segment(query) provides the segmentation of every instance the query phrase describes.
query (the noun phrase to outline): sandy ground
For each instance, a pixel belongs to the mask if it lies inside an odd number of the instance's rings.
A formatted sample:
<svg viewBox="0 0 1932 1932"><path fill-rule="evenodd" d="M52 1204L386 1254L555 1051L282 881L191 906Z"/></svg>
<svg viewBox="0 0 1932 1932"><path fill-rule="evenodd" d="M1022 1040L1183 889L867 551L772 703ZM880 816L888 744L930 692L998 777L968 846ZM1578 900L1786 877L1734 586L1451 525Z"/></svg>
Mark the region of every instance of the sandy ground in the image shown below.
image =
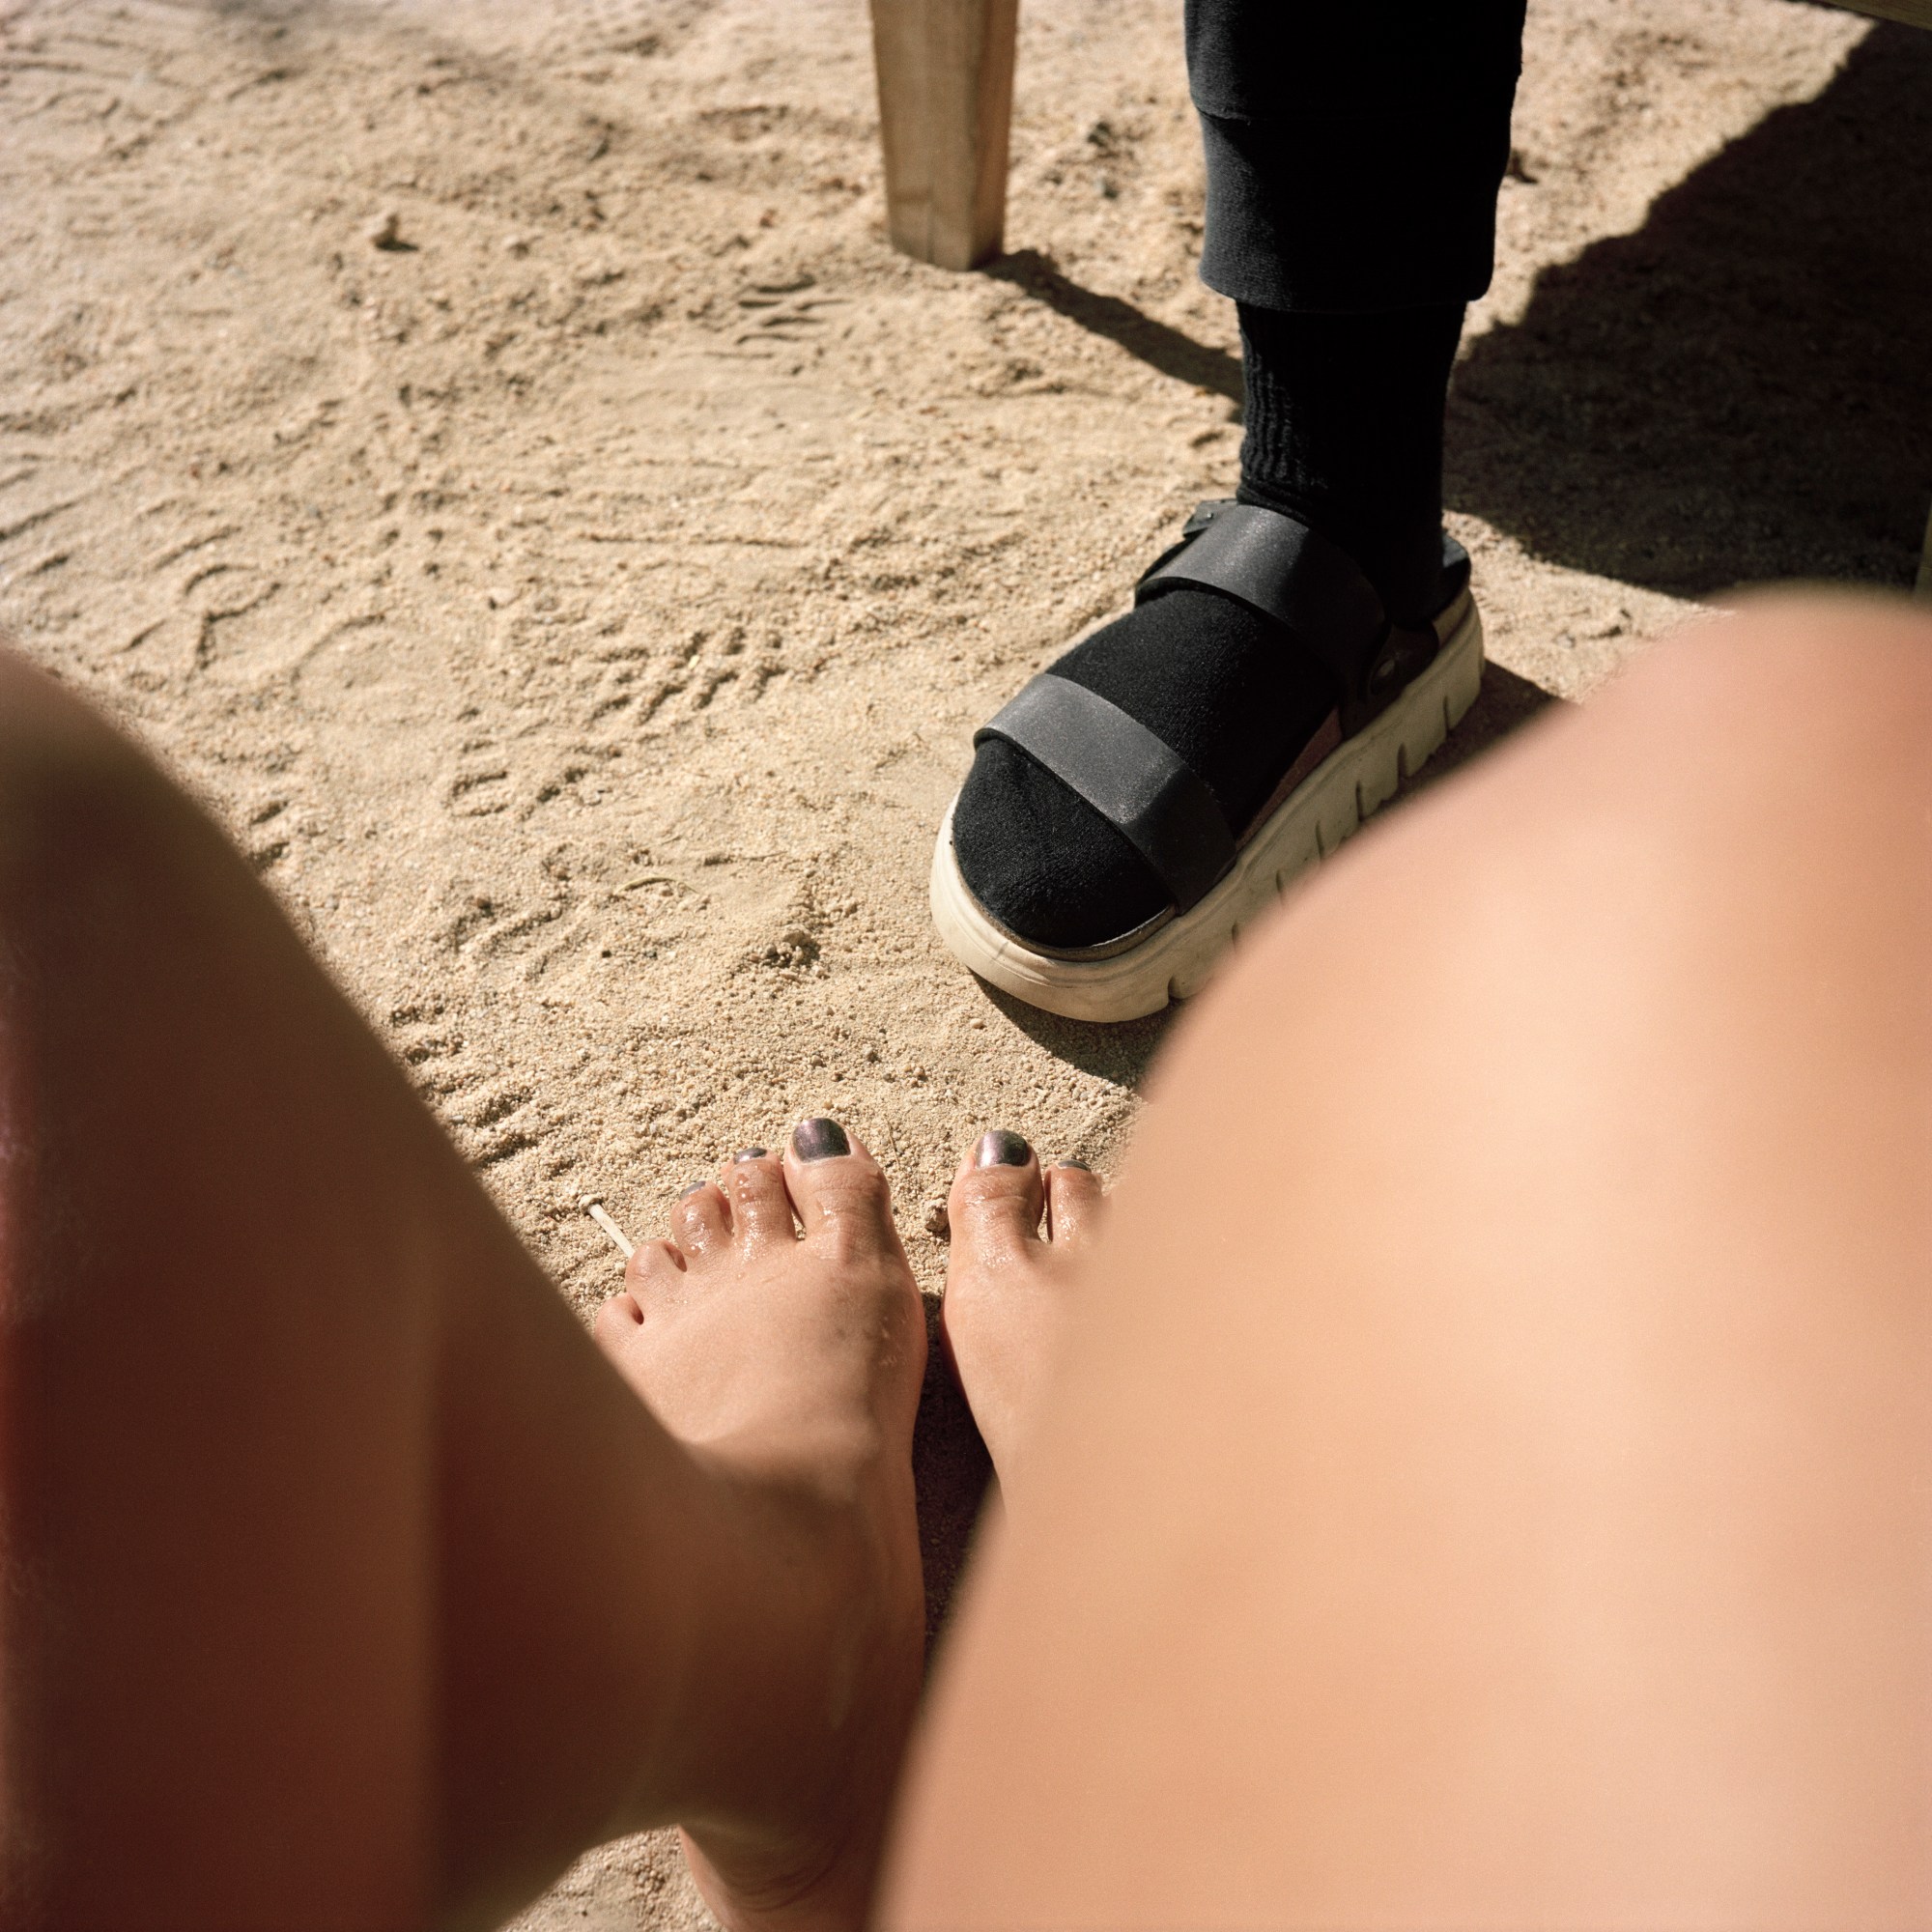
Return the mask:
<svg viewBox="0 0 1932 1932"><path fill-rule="evenodd" d="M944 1266L920 1212L980 1126L1013 1124L1048 1152L1116 1163L1160 1023L1108 1031L1043 1019L989 995L945 957L924 915L928 846L977 724L1125 589L1195 498L1232 486L1240 391L1232 309L1193 278L1203 196L1174 0L1029 0L1022 31L1008 261L971 277L919 268L886 250L863 0L26 0L0 13L0 620L39 661L128 724L228 824L580 1312L616 1286L618 1260L582 1209L594 1198L639 1234L718 1156L821 1108L853 1122L886 1162L925 1284ZM1689 607L1741 582L1806 574L1906 583L1932 489L1932 39L1788 0L1535 0L1494 291L1474 315L1451 410L1451 524L1474 554L1495 668L1452 763L1555 696L1578 699ZM702 1920L671 1847L659 1836L592 1854L526 1922L614 1928ZM984 1471L970 1426L935 1381L920 1448L934 1605L952 1584Z"/></svg>

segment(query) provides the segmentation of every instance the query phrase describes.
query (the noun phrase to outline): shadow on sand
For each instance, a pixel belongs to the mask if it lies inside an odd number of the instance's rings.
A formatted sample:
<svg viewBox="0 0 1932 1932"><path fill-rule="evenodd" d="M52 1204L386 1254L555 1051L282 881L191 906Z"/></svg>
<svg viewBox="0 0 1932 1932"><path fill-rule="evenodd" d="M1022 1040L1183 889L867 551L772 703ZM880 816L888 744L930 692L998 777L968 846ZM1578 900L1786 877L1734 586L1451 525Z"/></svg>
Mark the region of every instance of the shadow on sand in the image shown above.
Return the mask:
<svg viewBox="0 0 1932 1932"><path fill-rule="evenodd" d="M1776 110L1655 202L1638 232L1603 241L1540 276L1524 317L1478 339L1459 367L1450 402L1446 493L1450 507L1479 516L1547 560L1680 595L1701 595L1745 582L1807 576L1903 585L1912 582L1932 486L1932 33L1880 24L1816 99ZM1022 249L986 270L1170 377L1242 401L1239 359L1069 279L1045 254Z"/></svg>
<svg viewBox="0 0 1932 1932"><path fill-rule="evenodd" d="M1113 342L1165 376L1224 396L1240 407L1244 394L1241 359L1150 317L1125 299L1088 289L1065 275L1049 256L1032 248L1000 257L983 270L988 276L1009 282L1079 326Z"/></svg>
<svg viewBox="0 0 1932 1932"><path fill-rule="evenodd" d="M1932 491L1932 35L1900 26L1875 27L1819 97L1775 111L1654 203L1640 231L1594 243L1575 261L1543 272L1522 320L1474 343L1456 373L1448 428L1447 499L1558 563L1680 595L1701 595L1744 582L1803 576L1910 584Z"/></svg>

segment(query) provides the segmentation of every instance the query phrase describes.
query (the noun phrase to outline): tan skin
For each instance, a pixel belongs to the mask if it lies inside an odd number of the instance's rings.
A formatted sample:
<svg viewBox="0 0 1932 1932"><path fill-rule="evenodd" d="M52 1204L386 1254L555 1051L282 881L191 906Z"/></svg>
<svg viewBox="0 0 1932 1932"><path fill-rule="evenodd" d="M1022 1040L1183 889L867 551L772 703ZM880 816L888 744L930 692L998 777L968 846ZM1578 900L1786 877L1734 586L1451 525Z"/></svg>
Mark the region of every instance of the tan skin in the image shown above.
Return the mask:
<svg viewBox="0 0 1932 1932"><path fill-rule="evenodd" d="M587 1339L389 1063L216 831L128 745L49 682L0 653L0 1516L13 1588L0 1602L0 1915L9 1926L489 1925L533 1895L582 1847L625 1831L680 1822L703 1891L728 1926L846 1927L864 1917L923 1664L923 1618L909 1454L925 1331L880 1171L864 1148L808 1162L793 1150L735 1163L671 1208L672 1240L646 1243ZM1037 1164L993 1178L989 1230L1004 1191L1040 1185ZM960 1198L956 1253L974 1252L979 1201ZM1060 1197L1098 1200L1093 1177L1066 1171Z"/></svg>
<svg viewBox="0 0 1932 1932"><path fill-rule="evenodd" d="M586 1337L388 1061L215 830L122 739L18 661L0 658L0 1509L10 1587L0 1604L0 1915L9 1926L490 1925L539 1890L582 1846L647 1824L687 1824L711 1900L730 1925L847 1926L863 1915L921 1667L923 1618L908 1460L924 1332L877 1167L865 1152L730 1173L741 1238L721 1253L704 1226L714 1195L680 1208L685 1266L633 1271L638 1322Z"/></svg>
<svg viewBox="0 0 1932 1932"><path fill-rule="evenodd" d="M701 1458L728 1457L729 1479L755 1499L754 1533L786 1521L759 1493L769 1479L806 1493L811 1506L793 1559L798 1576L875 1607L875 1616L840 1626L829 1607L806 1613L838 1633L838 1647L810 1681L855 1704L854 1730L877 1760L865 1786L862 1849L869 1872L903 1734L918 1689L923 1617L911 1483L910 1435L924 1343L908 1267L893 1229L885 1177L857 1143L850 1158L801 1162L795 1151L737 1159L673 1204L671 1238L642 1242L627 1267L627 1288L601 1311L595 1339L666 1427ZM997 1279L1003 1303L1035 1296L1039 1329L1058 1317L1070 1251L1085 1243L1102 1207L1098 1180L1082 1169L1055 1169L1045 1179L1031 1153L1023 1167L963 1168L953 1187L953 1279ZM727 1816L712 1821L684 1808L687 1857L708 1899L735 1923L757 1923L766 1898L787 1907L793 1871L808 1871L826 1839L855 1829L846 1807L821 1823L811 1811L823 1766L794 1765L810 1825L794 1861L778 1860L778 1880L747 1881L753 1861L770 1861L761 1837ZM1058 1242L1038 1222L1047 1183L1060 1207ZM858 1544L837 1568L826 1564L824 1545ZM858 1511L850 1508L854 1480L866 1485Z"/></svg>
<svg viewBox="0 0 1932 1932"><path fill-rule="evenodd" d="M1104 1238L1097 1183L1079 1170L967 1160L954 1183L947 1344L994 1454L1009 1512L970 1589L894 1840L883 1917L905 1924L1900 1925L1924 1922L1931 1327L1926 1194L1932 626L1890 611L1831 602L1762 609L1719 638L1671 647L1621 690L1361 841L1243 953L1180 1030ZM919 1682L920 1611L908 1450L923 1337L880 1173L866 1151L726 1162L638 1256L592 1346L238 858L140 756L41 677L0 658L0 1903L9 1926L490 1924L602 1836L681 1821L706 1895L730 1926L850 1926L867 1913Z"/></svg>
<svg viewBox="0 0 1932 1932"><path fill-rule="evenodd" d="M1035 1421L916 1750L882 1916L889 1925L1922 1929L1932 1915L1932 620L1878 599L1771 600L1659 650L1621 684L1367 836L1243 949L1168 1051L1050 1397Z"/></svg>

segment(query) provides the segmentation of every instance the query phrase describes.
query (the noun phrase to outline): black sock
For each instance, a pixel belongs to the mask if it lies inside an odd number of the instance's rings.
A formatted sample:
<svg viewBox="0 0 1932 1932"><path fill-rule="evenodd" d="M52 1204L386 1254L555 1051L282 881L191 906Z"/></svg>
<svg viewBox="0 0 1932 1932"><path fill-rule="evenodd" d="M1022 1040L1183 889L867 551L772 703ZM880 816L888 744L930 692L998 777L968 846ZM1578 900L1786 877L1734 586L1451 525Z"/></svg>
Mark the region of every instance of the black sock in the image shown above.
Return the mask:
<svg viewBox="0 0 1932 1932"><path fill-rule="evenodd" d="M1361 565L1393 615L1415 622L1432 614L1440 601L1442 425L1447 385L1464 313L1461 303L1359 315L1288 313L1239 305L1247 401L1238 499L1292 514L1335 541Z"/></svg>
<svg viewBox="0 0 1932 1932"><path fill-rule="evenodd" d="M1158 733L1208 783L1230 825L1243 828L1338 701L1334 678L1319 661L1293 647L1278 625L1235 600L1208 591L1174 590L1086 638L1053 666L1055 672L1100 694ZM1011 932L1048 946L1078 947L1108 941L1150 920L1167 905L1169 894L1127 839L1059 780L1011 744L994 738L980 745L954 811L952 843L965 881L982 905Z"/></svg>
<svg viewBox="0 0 1932 1932"><path fill-rule="evenodd" d="M1330 537L1359 562L1395 616L1425 621L1441 605L1440 482L1443 399L1462 320L1461 306L1365 316L1294 315L1241 308L1248 394L1240 499L1290 513ZM1101 694L1153 730L1206 781L1236 832L1246 826L1339 698L1331 672L1270 620L1216 592L1175 589L1081 641L1053 667L1056 672ZM1102 944L1152 918L1169 902L1166 891L1127 840L1057 779L1009 743L991 739L980 747L953 814L953 848L968 887L1008 930L1047 947Z"/></svg>

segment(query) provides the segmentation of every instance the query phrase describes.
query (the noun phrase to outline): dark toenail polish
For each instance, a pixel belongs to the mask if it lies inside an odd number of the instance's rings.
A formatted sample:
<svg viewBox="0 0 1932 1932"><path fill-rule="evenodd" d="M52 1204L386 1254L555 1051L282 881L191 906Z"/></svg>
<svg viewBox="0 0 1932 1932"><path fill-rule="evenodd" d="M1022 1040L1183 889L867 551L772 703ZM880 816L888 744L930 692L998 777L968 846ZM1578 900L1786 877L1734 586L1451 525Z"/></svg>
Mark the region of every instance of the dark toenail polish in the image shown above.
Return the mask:
<svg viewBox="0 0 1932 1932"><path fill-rule="evenodd" d="M765 1157L769 1151L760 1147L751 1147L740 1151L732 1156L732 1164L741 1164Z"/></svg>
<svg viewBox="0 0 1932 1932"><path fill-rule="evenodd" d="M842 1127L830 1118L818 1117L801 1122L794 1130L792 1137L793 1151L801 1161L809 1162L850 1154L850 1143Z"/></svg>
<svg viewBox="0 0 1932 1932"><path fill-rule="evenodd" d="M1016 1133L1003 1129L994 1129L983 1134L978 1145L975 1155L975 1166L983 1168L998 1165L1025 1166L1033 1155L1028 1141Z"/></svg>
<svg viewBox="0 0 1932 1932"><path fill-rule="evenodd" d="M1073 1169L1085 1172L1093 1172L1089 1163L1075 1158L1065 1158L1055 1163L1060 1169Z"/></svg>
<svg viewBox="0 0 1932 1932"><path fill-rule="evenodd" d="M676 1198L681 1200L702 1189L708 1183L702 1179L689 1185L680 1191Z"/></svg>

